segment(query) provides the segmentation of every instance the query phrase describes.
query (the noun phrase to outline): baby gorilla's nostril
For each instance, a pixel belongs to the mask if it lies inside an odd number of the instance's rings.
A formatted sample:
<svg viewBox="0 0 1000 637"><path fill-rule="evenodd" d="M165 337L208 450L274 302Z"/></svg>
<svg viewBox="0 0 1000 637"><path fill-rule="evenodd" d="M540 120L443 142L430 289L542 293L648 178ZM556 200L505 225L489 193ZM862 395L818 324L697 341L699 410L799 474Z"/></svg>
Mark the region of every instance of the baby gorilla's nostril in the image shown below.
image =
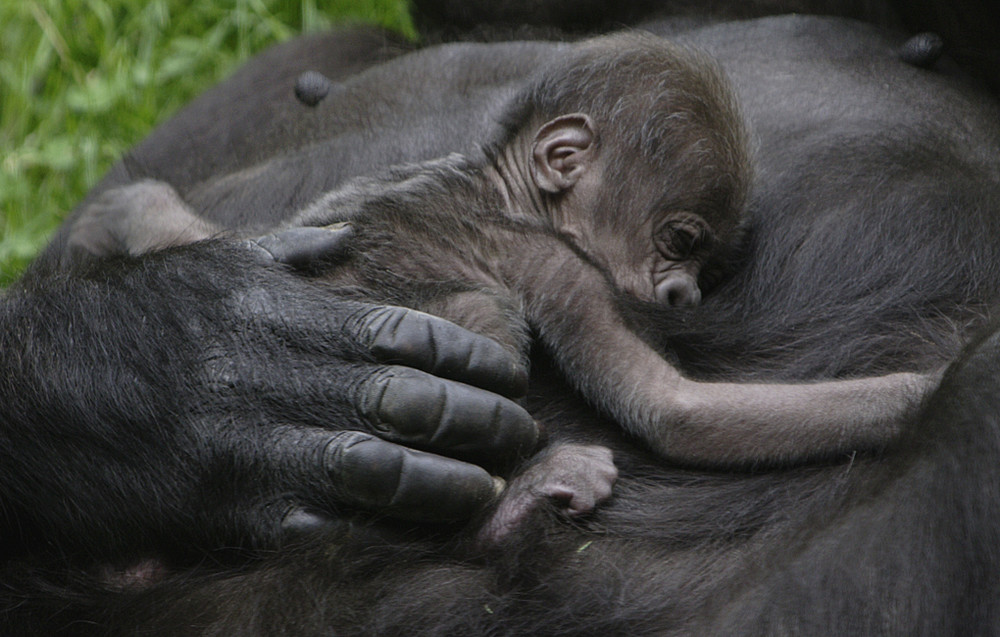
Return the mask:
<svg viewBox="0 0 1000 637"><path fill-rule="evenodd" d="M669 276L655 286L655 296L658 302L674 307L692 307L698 305L701 300L701 293L696 281L692 277L685 275Z"/></svg>

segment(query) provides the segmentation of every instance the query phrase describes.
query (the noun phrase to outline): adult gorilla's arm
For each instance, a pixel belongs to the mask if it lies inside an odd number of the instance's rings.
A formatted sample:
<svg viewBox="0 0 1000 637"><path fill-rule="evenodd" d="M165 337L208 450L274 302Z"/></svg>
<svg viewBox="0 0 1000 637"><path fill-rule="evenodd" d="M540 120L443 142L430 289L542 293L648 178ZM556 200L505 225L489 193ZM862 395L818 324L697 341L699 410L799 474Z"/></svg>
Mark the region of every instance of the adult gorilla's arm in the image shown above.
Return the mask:
<svg viewBox="0 0 1000 637"><path fill-rule="evenodd" d="M524 391L525 375L495 344L438 319L407 310L368 305L341 299L274 260L295 261L295 246L271 237L252 244L207 243L136 259L90 263L64 273L30 272L0 299L0 536L11 555L56 547L61 553L116 559L181 550L185 547L270 546L280 542L283 532L335 521L346 507L362 507L409 519L455 520L469 515L494 495L494 480L479 466L407 448L415 445L474 461L531 448L537 435L533 421L518 405L492 392L514 395ZM465 380L487 391L443 377Z"/></svg>
<svg viewBox="0 0 1000 637"><path fill-rule="evenodd" d="M496 345L444 321L403 309L368 306L345 300L268 261L267 253L218 244L195 246L141 259L78 265L65 251L65 227L32 266L31 272L0 300L0 535L13 552L30 543L55 545L61 553L99 552L110 556L140 552L144 547L266 545L279 540L283 526L308 527L333 519L345 504L392 516L443 521L468 516L495 491L488 472L464 462L410 451L409 446L470 462L503 461L533 445L538 433L527 412L505 398L524 391L525 375ZM398 43L380 32L350 31L307 38L274 48L162 126L108 174L87 200L106 188L147 174L170 177L181 188L323 136L326 117L296 101L292 89L297 73L314 68L337 80L399 52ZM295 265L311 246L286 233L260 241L280 262ZM298 122L295 139L279 135Z"/></svg>

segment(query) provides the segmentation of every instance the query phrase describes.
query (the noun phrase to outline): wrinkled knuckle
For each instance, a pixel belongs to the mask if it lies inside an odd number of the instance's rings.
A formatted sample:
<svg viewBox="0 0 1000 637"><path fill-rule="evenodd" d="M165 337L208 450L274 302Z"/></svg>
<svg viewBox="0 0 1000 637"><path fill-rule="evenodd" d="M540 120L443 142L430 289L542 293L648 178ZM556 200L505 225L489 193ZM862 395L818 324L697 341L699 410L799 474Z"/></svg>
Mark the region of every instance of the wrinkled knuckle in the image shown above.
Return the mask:
<svg viewBox="0 0 1000 637"><path fill-rule="evenodd" d="M324 449L324 466L334 480L336 487L345 500L359 502L367 505L388 506L393 502L401 486L405 470L405 456L402 448L369 435L358 432L342 432L332 435Z"/></svg>
<svg viewBox="0 0 1000 637"><path fill-rule="evenodd" d="M389 368L378 367L360 376L350 388L350 393L353 397L353 404L360 419L376 428L380 427L382 423L379 414L381 406L392 381L393 375Z"/></svg>
<svg viewBox="0 0 1000 637"><path fill-rule="evenodd" d="M369 328L369 349L376 358L383 361L409 363L425 367L434 367L439 356L439 343L437 322L429 315L409 309L390 307L377 314Z"/></svg>
<svg viewBox="0 0 1000 637"><path fill-rule="evenodd" d="M359 418L381 435L388 437L394 437L399 434L399 428L407 426L413 427L429 418L434 419L434 412L439 411L435 404L441 401L437 395L441 390L434 385L441 383L414 370L400 367L385 367L373 370L356 386L354 403Z"/></svg>
<svg viewBox="0 0 1000 637"><path fill-rule="evenodd" d="M376 343L382 343L392 332L394 327L401 319L401 312L406 312L401 308L390 306L380 306L364 305L345 320L343 326L344 331L357 342L370 350L374 348Z"/></svg>
<svg viewBox="0 0 1000 637"><path fill-rule="evenodd" d="M274 264L277 260L273 252L257 239L248 239L237 242L239 245L249 251L256 261L262 265L269 265Z"/></svg>

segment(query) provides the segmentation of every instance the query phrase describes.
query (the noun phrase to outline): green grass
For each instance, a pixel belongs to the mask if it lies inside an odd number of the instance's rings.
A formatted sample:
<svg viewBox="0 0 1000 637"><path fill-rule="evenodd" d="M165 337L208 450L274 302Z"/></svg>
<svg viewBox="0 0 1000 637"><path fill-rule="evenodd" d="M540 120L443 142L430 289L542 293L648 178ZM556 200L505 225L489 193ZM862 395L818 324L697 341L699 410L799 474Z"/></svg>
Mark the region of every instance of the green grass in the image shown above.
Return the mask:
<svg viewBox="0 0 1000 637"><path fill-rule="evenodd" d="M232 72L240 62L269 45L301 33L353 21L381 24L414 37L406 0L223 0L208 2L169 0L5 0L0 1L0 208L0 287L12 281L42 246L63 217L124 151L194 96Z"/></svg>

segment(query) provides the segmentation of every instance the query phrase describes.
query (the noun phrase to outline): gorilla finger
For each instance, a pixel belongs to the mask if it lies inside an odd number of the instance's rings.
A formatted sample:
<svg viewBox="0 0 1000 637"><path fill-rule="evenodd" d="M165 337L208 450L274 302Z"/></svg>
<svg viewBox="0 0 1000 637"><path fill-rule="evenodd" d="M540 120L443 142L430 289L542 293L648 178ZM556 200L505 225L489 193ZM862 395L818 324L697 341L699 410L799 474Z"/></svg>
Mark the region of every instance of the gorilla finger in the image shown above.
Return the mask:
<svg viewBox="0 0 1000 637"><path fill-rule="evenodd" d="M466 519L481 509L496 497L500 488L495 480L481 467L452 459L406 448L364 433L346 431L333 434L316 433L316 442L322 446L322 476L311 478L305 487L314 490L326 482L336 504L351 505L405 520L447 522Z"/></svg>
<svg viewBox="0 0 1000 637"><path fill-rule="evenodd" d="M359 414L385 439L472 458L496 458L499 454L508 458L530 452L537 443L539 434L537 425L527 411L514 402L496 394L468 385L447 380L407 367L392 366L381 369L357 386L355 400Z"/></svg>
<svg viewBox="0 0 1000 637"><path fill-rule="evenodd" d="M446 320L419 311L393 306L371 306L355 315L344 327L381 361L395 363L417 368L435 375L456 380L513 397L525 395L527 387L527 371L524 365L515 359L495 341L460 327Z"/></svg>
<svg viewBox="0 0 1000 637"><path fill-rule="evenodd" d="M256 238L250 241L268 253L274 261L286 264L298 269L310 270L342 260L348 254L350 241L353 236L353 229L348 223L323 227L306 227L294 228Z"/></svg>

